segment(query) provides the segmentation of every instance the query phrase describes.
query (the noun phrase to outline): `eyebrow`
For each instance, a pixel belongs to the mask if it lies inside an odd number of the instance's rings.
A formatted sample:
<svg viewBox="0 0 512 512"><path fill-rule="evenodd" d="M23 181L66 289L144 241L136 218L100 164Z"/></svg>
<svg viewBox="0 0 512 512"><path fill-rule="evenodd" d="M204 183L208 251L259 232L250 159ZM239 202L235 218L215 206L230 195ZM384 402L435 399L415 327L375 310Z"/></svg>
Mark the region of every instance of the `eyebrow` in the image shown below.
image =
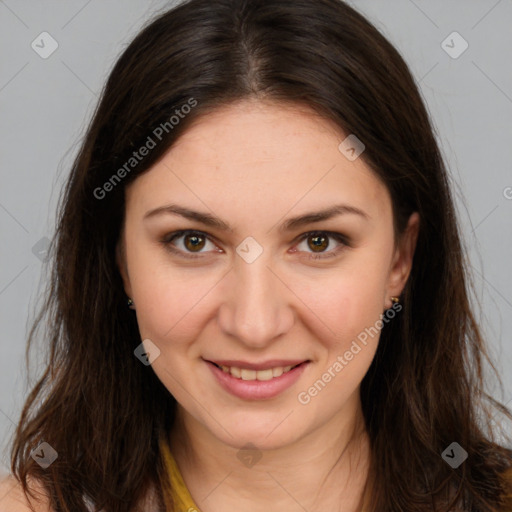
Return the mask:
<svg viewBox="0 0 512 512"><path fill-rule="evenodd" d="M336 216L344 214L350 214L357 215L367 220L371 218L366 212L354 206L343 204L338 204L322 210L306 213L286 220L279 228L280 232L290 231L309 224L330 219ZM187 219L201 223L212 228L232 233L234 230L227 222L209 213L196 211L176 204L169 204L146 212L143 219L145 220L163 214L177 215Z"/></svg>

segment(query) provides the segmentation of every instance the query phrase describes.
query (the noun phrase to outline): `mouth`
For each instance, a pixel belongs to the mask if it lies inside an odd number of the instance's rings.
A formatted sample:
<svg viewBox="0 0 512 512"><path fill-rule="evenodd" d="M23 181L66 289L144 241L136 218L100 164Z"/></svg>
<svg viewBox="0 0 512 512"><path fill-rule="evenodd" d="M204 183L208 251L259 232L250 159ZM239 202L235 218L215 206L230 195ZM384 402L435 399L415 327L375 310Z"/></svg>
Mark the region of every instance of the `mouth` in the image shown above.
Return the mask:
<svg viewBox="0 0 512 512"><path fill-rule="evenodd" d="M268 381L274 378L278 378L301 365L310 361L304 361L296 364L283 366L275 366L260 370L235 366L230 366L222 364L218 364L212 361L207 361L221 370L225 373L230 375L235 378L246 381Z"/></svg>
<svg viewBox="0 0 512 512"><path fill-rule="evenodd" d="M224 390L237 397L244 400L264 400L276 397L294 385L301 377L311 362L310 360L295 361L275 360L262 363L249 363L241 361L210 361L203 359L217 382Z"/></svg>

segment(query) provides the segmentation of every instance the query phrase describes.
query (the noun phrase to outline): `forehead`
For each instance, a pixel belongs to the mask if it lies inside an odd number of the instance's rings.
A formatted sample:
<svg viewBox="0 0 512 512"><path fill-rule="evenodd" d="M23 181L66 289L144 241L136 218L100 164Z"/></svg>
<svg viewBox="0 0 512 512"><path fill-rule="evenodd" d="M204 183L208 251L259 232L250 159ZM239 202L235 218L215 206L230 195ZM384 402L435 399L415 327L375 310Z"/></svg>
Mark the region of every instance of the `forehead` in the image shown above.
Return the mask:
<svg viewBox="0 0 512 512"><path fill-rule="evenodd" d="M187 154L188 159L192 158L201 161L222 162L224 168L227 160L232 162L231 168L238 164L256 164L261 167L278 163L284 171L301 159L305 164L326 157L333 144L337 146L336 141L345 137L342 131L332 122L321 117L306 105L265 101L250 99L225 106L197 119L175 144L172 150L177 159L185 153L190 153L193 147L193 154Z"/></svg>
<svg viewBox="0 0 512 512"><path fill-rule="evenodd" d="M253 214L263 210L276 213L294 210L299 211L324 205L345 202L366 209L371 216L387 215L390 211L390 199L386 187L361 158L351 161L337 148L347 136L336 124L319 116L307 106L248 100L219 108L210 114L199 117L181 136L159 162L130 185L127 196L136 196L140 205L148 208L178 197L186 197L196 206L219 206L229 201L232 214L237 207Z"/></svg>

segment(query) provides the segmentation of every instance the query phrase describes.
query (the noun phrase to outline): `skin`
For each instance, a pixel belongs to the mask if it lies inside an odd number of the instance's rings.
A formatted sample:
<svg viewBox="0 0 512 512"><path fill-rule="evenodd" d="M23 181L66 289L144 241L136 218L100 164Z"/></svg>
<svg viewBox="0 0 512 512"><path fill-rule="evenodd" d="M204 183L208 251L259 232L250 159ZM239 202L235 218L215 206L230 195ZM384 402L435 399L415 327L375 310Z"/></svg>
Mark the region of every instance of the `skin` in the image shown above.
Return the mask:
<svg viewBox="0 0 512 512"><path fill-rule="evenodd" d="M248 100L222 108L195 122L157 164L127 187L125 221L116 256L127 295L133 299L142 341L149 338L162 351L151 367L178 403L178 420L170 435L171 448L190 492L203 512L223 510L264 511L281 509L289 511L318 510L358 510L369 463L369 447L359 399L360 384L377 350L378 334L305 406L297 400L298 393L308 390L366 328L375 325L386 308L391 308L390 296L399 296L409 276L419 225L418 213L411 215L405 235L395 244L391 200L386 187L360 158L350 162L337 148L347 134L303 106ZM274 359L311 360L298 381L275 398L263 400L242 400L221 389L204 359L237 359L256 362ZM214 215L231 224L234 232L226 232L175 215L163 214L143 220L145 212L172 203ZM286 219L341 203L362 209L369 218L347 213L281 233L278 228ZM183 237L168 243L184 254L202 254L195 260L171 253L161 241L167 235L186 228L208 235L198 250ZM302 236L312 231L339 232L349 239L348 247L330 237L320 260L311 237ZM264 250L250 265L235 250L250 235ZM262 457L252 468L242 464L236 454L249 442Z"/></svg>

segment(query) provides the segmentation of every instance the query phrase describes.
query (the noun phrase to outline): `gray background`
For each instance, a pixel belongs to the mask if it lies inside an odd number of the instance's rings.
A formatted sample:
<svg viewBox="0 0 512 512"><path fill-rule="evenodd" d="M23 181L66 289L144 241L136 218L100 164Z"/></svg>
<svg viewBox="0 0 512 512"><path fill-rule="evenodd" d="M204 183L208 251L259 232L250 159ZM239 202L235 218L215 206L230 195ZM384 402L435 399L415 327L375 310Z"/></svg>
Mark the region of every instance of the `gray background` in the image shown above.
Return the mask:
<svg viewBox="0 0 512 512"><path fill-rule="evenodd" d="M1 157L0 222L1 235L0 294L1 349L0 366L0 473L8 470L8 447L29 385L43 368L35 352L29 378L25 369L24 354L27 333L45 278L41 259L45 249L45 238L52 236L58 196L103 85L116 58L149 16L174 2L131 0L50 1L46 0L0 0L0 153ZM385 0L352 0L351 4L366 15L398 47L418 81L437 130L437 134L452 177L457 206L483 315L478 315L504 383L503 395L495 386L490 387L504 403L512 404L512 271L512 141L512 0L506 0ZM59 45L52 55L44 60L31 46L33 40L40 43L42 32L49 32ZM461 41L448 36L455 31L459 32L470 47L456 59L444 51L460 52Z"/></svg>

